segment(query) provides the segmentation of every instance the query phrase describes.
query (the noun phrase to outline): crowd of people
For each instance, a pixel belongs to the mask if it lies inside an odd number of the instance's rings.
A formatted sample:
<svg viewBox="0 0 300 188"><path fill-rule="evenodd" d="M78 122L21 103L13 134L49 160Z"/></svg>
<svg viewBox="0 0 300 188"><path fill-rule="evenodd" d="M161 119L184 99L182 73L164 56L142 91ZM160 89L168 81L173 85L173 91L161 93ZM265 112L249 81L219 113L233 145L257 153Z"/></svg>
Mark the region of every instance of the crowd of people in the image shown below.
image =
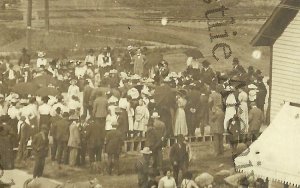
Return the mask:
<svg viewBox="0 0 300 188"><path fill-rule="evenodd" d="M13 148L18 148L17 161L24 161L28 158L27 145L32 146L35 159L34 177L41 177L49 146L51 149L51 159L59 164L68 164L73 166L86 164L86 154L90 163L101 161L103 152L108 153L108 173L112 174L113 170L119 173L119 158L123 141L127 139L145 139L145 146L142 151L145 156L136 167L139 175L139 187L145 187L145 182L149 177L147 167L149 155L153 162L153 167L162 172L162 150L167 139L173 137L177 138L177 143L172 146L170 158L174 173L175 181L178 185L178 171L187 172L189 154L184 137L208 134L214 134L214 145L216 156L223 153L223 133L228 132L232 149L236 149L238 137L242 133L249 133L250 137L245 138L245 141L258 138L260 126L266 121L264 113L267 90L263 80L262 72L249 65L247 72L240 63L238 58L234 58L232 70L226 73L214 71L211 67L209 61L201 58L188 57L185 70L181 72L171 72L167 61L160 59L154 62L148 58L150 53L146 48L135 48L129 45L126 51L117 52L109 47L104 48L100 54L96 55L94 50L90 50L84 60L56 59L49 60L44 52L39 52L37 60L32 60L26 49L22 49L22 54L18 62L18 69L10 61L9 56L0 57L1 88L0 101L0 146L4 168L14 168ZM49 88L43 93L34 93L33 86L37 88ZM23 90L17 90L20 84L29 84ZM210 127L210 133L206 133L205 127Z"/></svg>

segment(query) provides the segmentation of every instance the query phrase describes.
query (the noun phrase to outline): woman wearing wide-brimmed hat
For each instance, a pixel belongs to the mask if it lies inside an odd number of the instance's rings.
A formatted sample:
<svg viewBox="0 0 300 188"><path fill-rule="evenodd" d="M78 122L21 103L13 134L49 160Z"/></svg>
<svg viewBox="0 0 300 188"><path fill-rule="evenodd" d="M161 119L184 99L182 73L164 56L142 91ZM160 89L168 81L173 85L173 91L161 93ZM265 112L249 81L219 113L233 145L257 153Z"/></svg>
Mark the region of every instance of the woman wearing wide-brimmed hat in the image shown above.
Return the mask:
<svg viewBox="0 0 300 188"><path fill-rule="evenodd" d="M80 97L79 96L80 90L78 86L75 84L77 84L77 80L73 79L71 79L69 88L68 89L68 98L71 99L73 95Z"/></svg>
<svg viewBox="0 0 300 188"><path fill-rule="evenodd" d="M226 91L229 93L225 101L226 108L225 112L224 125L224 129L227 130L228 122L230 119L234 117L235 114L236 116L236 108L237 102L236 98L234 94L234 87L232 86L228 86L225 88L225 92Z"/></svg>
<svg viewBox="0 0 300 188"><path fill-rule="evenodd" d="M181 135L182 135L186 136L188 133L187 122L186 120L185 107L187 103L186 97L187 93L185 90L179 90L177 93L177 110L175 116L175 123L174 132L174 136Z"/></svg>

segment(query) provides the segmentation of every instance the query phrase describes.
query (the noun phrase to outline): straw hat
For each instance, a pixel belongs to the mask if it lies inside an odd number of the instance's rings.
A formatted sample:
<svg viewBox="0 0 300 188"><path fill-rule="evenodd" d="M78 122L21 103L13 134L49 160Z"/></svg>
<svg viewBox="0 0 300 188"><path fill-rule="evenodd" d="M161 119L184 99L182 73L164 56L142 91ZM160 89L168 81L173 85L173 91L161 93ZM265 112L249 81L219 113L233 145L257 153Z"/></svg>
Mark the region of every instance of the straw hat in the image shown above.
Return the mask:
<svg viewBox="0 0 300 188"><path fill-rule="evenodd" d="M131 45L127 47L127 50L132 50L133 48Z"/></svg>
<svg viewBox="0 0 300 188"><path fill-rule="evenodd" d="M139 96L139 91L135 88L130 88L132 89L128 90L127 94L133 98L131 99L137 99Z"/></svg>
<svg viewBox="0 0 300 188"><path fill-rule="evenodd" d="M46 53L41 51L39 52L38 53L38 57L43 58L41 57L45 57Z"/></svg>
<svg viewBox="0 0 300 188"><path fill-rule="evenodd" d="M153 112L152 116L150 117L154 119L155 118L160 118L160 114L159 116L158 112Z"/></svg>
<svg viewBox="0 0 300 188"><path fill-rule="evenodd" d="M149 147L144 147L143 150L139 151L143 154L147 154L146 155L152 154L152 152Z"/></svg>
<svg viewBox="0 0 300 188"><path fill-rule="evenodd" d="M111 74L115 74L119 72L115 69L113 69L108 72Z"/></svg>

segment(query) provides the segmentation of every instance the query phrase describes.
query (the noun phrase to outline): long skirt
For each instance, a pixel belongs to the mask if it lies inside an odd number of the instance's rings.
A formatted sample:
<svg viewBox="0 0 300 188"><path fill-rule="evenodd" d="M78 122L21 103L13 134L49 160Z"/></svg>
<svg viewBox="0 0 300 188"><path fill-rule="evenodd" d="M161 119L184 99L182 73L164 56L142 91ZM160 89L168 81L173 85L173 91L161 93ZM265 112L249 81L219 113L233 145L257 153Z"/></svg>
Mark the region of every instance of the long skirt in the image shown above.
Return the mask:
<svg viewBox="0 0 300 188"><path fill-rule="evenodd" d="M183 108L178 108L176 114L175 121L175 125L174 136L176 136L182 134L184 136L186 136L188 133L187 123L186 120L186 116L185 112Z"/></svg>
<svg viewBox="0 0 300 188"><path fill-rule="evenodd" d="M246 102L242 102L239 107L238 110L239 113L238 113L241 120L241 130L243 130L247 132L248 128L248 107Z"/></svg>

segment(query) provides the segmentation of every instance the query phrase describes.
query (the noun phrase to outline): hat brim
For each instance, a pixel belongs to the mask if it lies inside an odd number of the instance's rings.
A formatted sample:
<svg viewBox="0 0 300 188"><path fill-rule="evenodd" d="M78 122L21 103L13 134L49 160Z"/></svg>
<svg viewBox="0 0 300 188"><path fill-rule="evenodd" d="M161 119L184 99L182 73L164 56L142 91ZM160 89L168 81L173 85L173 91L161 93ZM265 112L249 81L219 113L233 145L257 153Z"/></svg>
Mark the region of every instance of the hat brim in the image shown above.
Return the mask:
<svg viewBox="0 0 300 188"><path fill-rule="evenodd" d="M149 152L143 151L140 152L140 153L148 155L152 154L152 151L147 151Z"/></svg>

